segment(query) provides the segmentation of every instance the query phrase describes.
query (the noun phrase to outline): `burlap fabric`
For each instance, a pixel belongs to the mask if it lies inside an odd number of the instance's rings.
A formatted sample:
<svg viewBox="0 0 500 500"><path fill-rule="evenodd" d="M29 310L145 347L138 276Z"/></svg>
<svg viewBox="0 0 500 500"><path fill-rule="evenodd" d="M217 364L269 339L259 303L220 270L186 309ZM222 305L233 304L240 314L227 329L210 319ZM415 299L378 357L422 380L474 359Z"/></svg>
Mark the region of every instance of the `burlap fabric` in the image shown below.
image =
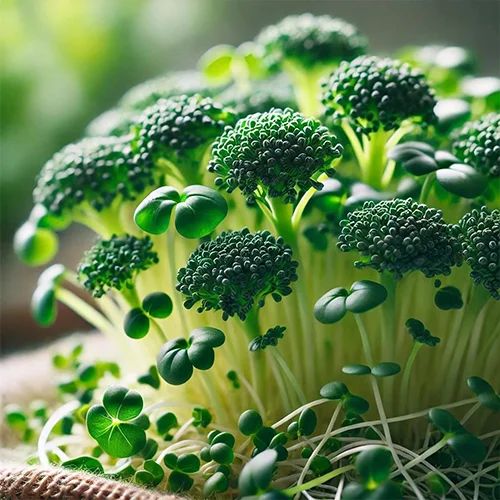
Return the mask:
<svg viewBox="0 0 500 500"><path fill-rule="evenodd" d="M1 423L0 476L0 500L40 499L89 500L150 500L163 499L172 500L181 498L175 495L161 494L125 483L64 469L25 466L22 462L26 455L20 450L15 448L16 442L10 430L5 428L2 415L0 419ZM80 338L73 336L48 347L10 356L0 360L0 408L7 403L16 403L24 406L34 399L40 398L49 401L55 398L54 385L54 373L51 368L51 356L54 351L66 351L79 339L85 343L85 351L89 353L110 353L111 349L102 336L97 334L86 334Z"/></svg>

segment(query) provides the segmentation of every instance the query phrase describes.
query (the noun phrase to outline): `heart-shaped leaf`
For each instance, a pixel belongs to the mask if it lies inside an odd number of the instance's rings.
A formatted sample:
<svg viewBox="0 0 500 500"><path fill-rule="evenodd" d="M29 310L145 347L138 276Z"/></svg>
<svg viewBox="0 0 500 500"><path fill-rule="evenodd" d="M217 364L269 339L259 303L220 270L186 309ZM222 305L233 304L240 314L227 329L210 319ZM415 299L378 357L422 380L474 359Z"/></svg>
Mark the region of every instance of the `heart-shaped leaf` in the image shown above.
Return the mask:
<svg viewBox="0 0 500 500"><path fill-rule="evenodd" d="M329 383L325 385L320 389L320 393L321 397L332 400L337 400L341 399L349 393L347 386L341 382L335 381Z"/></svg>
<svg viewBox="0 0 500 500"><path fill-rule="evenodd" d="M164 186L155 190L146 197L139 205L135 211L134 216L135 224L144 231L151 234L160 234L166 232L169 226L171 214L174 207L180 200L180 196L176 189L168 186Z"/></svg>
<svg viewBox="0 0 500 500"><path fill-rule="evenodd" d="M224 344L225 338L224 333L220 330L215 328L209 327L203 327L192 330L190 335L191 343L200 343L205 344L213 348L219 347Z"/></svg>
<svg viewBox="0 0 500 500"><path fill-rule="evenodd" d="M241 496L246 496L255 495L265 490L269 487L273 474L278 455L276 451L271 449L269 449L260 453L249 461L243 468L238 479L239 492Z"/></svg>
<svg viewBox="0 0 500 500"><path fill-rule="evenodd" d="M450 193L466 198L474 198L480 195L486 188L488 184L487 178L471 166L463 164L454 164L447 168L436 171L436 179L439 184Z"/></svg>
<svg viewBox="0 0 500 500"><path fill-rule="evenodd" d="M442 310L459 309L463 308L463 301L460 290L453 286L447 286L438 290L435 295L434 301L437 307Z"/></svg>
<svg viewBox="0 0 500 500"><path fill-rule="evenodd" d="M345 315L347 310L345 304L348 293L346 289L338 287L326 292L316 303L314 307L314 317L320 322L326 324L332 324L341 320Z"/></svg>
<svg viewBox="0 0 500 500"><path fill-rule="evenodd" d="M164 318L169 317L173 310L173 305L172 300L168 294L161 292L153 292L145 297L142 302L142 309L149 315L155 318Z"/></svg>
<svg viewBox="0 0 500 500"><path fill-rule="evenodd" d="M355 313L363 313L380 305L387 299L387 291L383 285L369 280L363 280L354 282L345 301L345 306L348 311Z"/></svg>
<svg viewBox="0 0 500 500"><path fill-rule="evenodd" d="M124 330L127 336L134 339L140 339L146 336L149 330L150 326L150 322L148 317L144 313L141 308L134 308L127 313L124 320Z"/></svg>
<svg viewBox="0 0 500 500"><path fill-rule="evenodd" d="M125 421L134 419L141 413L143 406L143 401L141 396L138 392L130 390L124 387L118 386L110 386L105 392L103 398L103 405L106 410L113 418Z"/></svg>
<svg viewBox="0 0 500 500"><path fill-rule="evenodd" d="M193 371L193 366L188 356L187 351L188 343L184 338L179 338L168 342L163 346L157 358L157 366L160 376L167 382L173 385L181 385L191 378Z"/></svg>
<svg viewBox="0 0 500 500"><path fill-rule="evenodd" d="M164 470L156 461L149 459L145 460L142 466L142 470L137 471L134 476L134 480L139 484L150 487L154 487L158 485L162 480L164 476Z"/></svg>
<svg viewBox="0 0 500 500"><path fill-rule="evenodd" d="M182 193L181 200L178 204L175 211L175 225L178 232L186 238L194 239L201 238L210 234L227 215L228 207L226 201L216 190L199 185L188 186Z"/></svg>

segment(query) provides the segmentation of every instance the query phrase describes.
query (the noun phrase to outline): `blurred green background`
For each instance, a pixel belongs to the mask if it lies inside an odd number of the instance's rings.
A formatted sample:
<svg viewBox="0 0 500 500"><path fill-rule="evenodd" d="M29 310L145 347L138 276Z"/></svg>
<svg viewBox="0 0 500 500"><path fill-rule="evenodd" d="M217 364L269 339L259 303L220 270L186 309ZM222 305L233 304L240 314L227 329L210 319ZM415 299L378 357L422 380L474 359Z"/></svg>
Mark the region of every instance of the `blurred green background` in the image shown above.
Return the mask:
<svg viewBox="0 0 500 500"><path fill-rule="evenodd" d="M391 54L404 45L439 43L465 46L478 56L478 74L499 74L500 20L500 2L495 0L82 0L0 0L0 188L2 275L2 304L1 327L4 351L83 325L64 313L54 328L44 332L39 331L29 317L29 299L39 270L26 269L14 259L10 248L13 231L29 212L35 175L45 161L62 146L81 137L88 122L99 113L111 107L130 86L168 70L194 68L200 55L211 46L220 43L238 44L252 38L264 26L292 13L310 12L341 17L358 26L369 38L371 51ZM90 235L73 230L65 238L62 260L69 264L76 263Z"/></svg>

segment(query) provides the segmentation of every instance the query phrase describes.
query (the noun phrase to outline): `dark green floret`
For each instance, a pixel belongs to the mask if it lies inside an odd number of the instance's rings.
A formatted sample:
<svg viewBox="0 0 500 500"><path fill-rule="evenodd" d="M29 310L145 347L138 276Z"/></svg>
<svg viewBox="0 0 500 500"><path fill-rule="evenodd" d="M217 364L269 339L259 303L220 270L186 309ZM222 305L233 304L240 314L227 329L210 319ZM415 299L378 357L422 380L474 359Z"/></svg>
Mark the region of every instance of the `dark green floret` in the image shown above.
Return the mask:
<svg viewBox="0 0 500 500"><path fill-rule="evenodd" d="M343 61L324 86L323 103L336 122L346 119L358 133L370 134L381 129L385 131L396 130L407 121L424 126L435 121L433 109L436 103L433 92L430 88L423 74L406 63L388 58L381 58L374 56L361 56L350 62Z"/></svg>
<svg viewBox="0 0 500 500"><path fill-rule="evenodd" d="M223 187L230 193L238 187L250 202L259 197L281 198L285 202L294 202L298 191L313 187L319 189L323 186L314 179L321 173L333 173L331 162L341 155L342 148L333 134L317 120L304 117L291 109L274 109L268 112L254 114L239 120L233 128L227 128L224 133L214 144L208 170L217 174L215 184Z"/></svg>
<svg viewBox="0 0 500 500"><path fill-rule="evenodd" d="M458 224L459 234L459 238L461 242L464 258L471 269L471 276L476 284L481 285L496 299L500 300L500 219L500 210L496 209L490 212L487 208L483 206L479 210L475 209L464 215Z"/></svg>
<svg viewBox="0 0 500 500"><path fill-rule="evenodd" d="M121 107L137 111L141 111L154 104L161 99L169 98L174 96L199 94L205 96L210 96L217 88L209 87L199 72L195 71L179 71L145 81L133 87L125 93L120 102Z"/></svg>
<svg viewBox="0 0 500 500"><path fill-rule="evenodd" d="M247 228L240 231L224 232L214 240L202 243L191 255L185 268L179 269L177 289L186 296L185 307L190 308L197 303L201 303L198 309L199 313L205 310L222 310L224 319L237 314L243 321L255 305L262 308L266 296L270 294L276 302L291 292L290 284L297 279L296 269L299 264L292 259L292 250L284 243L282 238L276 238L266 230L251 234Z"/></svg>
<svg viewBox="0 0 500 500"><path fill-rule="evenodd" d="M427 345L432 347L437 345L440 341L440 338L432 335L431 333L425 326L421 321L414 318L410 318L404 323L409 333L413 338L418 343Z"/></svg>
<svg viewBox="0 0 500 500"><path fill-rule="evenodd" d="M131 127L137 118L137 113L115 108L116 109L111 109L101 114L91 121L85 131L87 137L101 137L114 136L118 137L129 133Z"/></svg>
<svg viewBox="0 0 500 500"><path fill-rule="evenodd" d="M325 15L321 16L315 16L311 14L304 14L285 17L280 23L266 27L258 36L255 42L263 48L264 62L271 69L277 68L286 61L291 61L306 68L311 68L318 65L337 64L343 60L350 60L364 53L366 49L367 41L354 26L342 20Z"/></svg>
<svg viewBox="0 0 500 500"><path fill-rule="evenodd" d="M371 201L365 202L362 208L347 214L347 219L340 222L341 230L337 245L342 252L358 251L364 258L356 263L356 267L370 267L380 272L391 272L397 280L406 273L419 270L427 277L450 273L452 267L461 263L461 249L459 241L453 235L453 226L449 225L443 220L441 211L416 202L410 199L395 199L376 203Z"/></svg>
<svg viewBox="0 0 500 500"><path fill-rule="evenodd" d="M79 278L87 290L91 292L94 297L98 298L104 295L110 289L122 290L133 287L134 281L138 273L147 269L159 261L157 254L152 249L153 244L149 237L139 238L130 235L120 236L113 235L109 240L99 240L85 255L78 268Z"/></svg>
<svg viewBox="0 0 500 500"><path fill-rule="evenodd" d="M43 205L51 215L60 216L67 215L74 211L73 215L82 215L80 211L89 208L100 211L108 207L116 200L133 200L142 195L147 187L156 185L159 179L152 163L145 154L133 154L129 145L130 137L110 138L91 138L66 146L44 165L38 177L36 186L33 193L34 203Z"/></svg>
<svg viewBox="0 0 500 500"><path fill-rule="evenodd" d="M197 169L212 141L222 133L226 125L234 123L236 118L232 111L215 102L210 98L205 98L199 95L193 96L180 96L160 100L154 105L145 110L137 125L136 136L133 142L133 149L143 155L150 161L156 161L164 159L180 168L182 175L188 175L186 169Z"/></svg>
<svg viewBox="0 0 500 500"><path fill-rule="evenodd" d="M478 120L466 123L454 136L453 149L454 154L463 162L473 167L482 173L494 177L500 177L500 114L496 113L491 113Z"/></svg>

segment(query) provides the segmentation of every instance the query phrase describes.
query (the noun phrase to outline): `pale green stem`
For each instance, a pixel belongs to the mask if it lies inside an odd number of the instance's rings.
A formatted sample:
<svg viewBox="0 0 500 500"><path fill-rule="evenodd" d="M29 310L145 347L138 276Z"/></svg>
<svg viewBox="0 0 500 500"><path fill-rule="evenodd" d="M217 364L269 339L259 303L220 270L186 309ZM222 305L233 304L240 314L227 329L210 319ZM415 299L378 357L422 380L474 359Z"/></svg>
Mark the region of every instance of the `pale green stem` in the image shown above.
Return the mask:
<svg viewBox="0 0 500 500"><path fill-rule="evenodd" d="M366 328L362 319L359 314L355 314L354 316L358 327L362 343L363 348L365 355L367 361L371 368L373 362L373 358L371 349L369 339Z"/></svg>
<svg viewBox="0 0 500 500"><path fill-rule="evenodd" d="M290 488L284 491L285 494L292 496L303 491L306 491L320 485L325 483L338 476L350 471L354 469L354 465L348 465L334 470L324 475L314 479L301 485Z"/></svg>
<svg viewBox="0 0 500 500"><path fill-rule="evenodd" d="M422 344L418 342L414 342L406 363L403 375L400 393L400 399L402 399L409 396L409 385L412 368L414 364L417 355L422 346Z"/></svg>
<svg viewBox="0 0 500 500"><path fill-rule="evenodd" d="M296 393L300 405L306 404L307 400L304 393L301 388L299 382L293 373L288 366L286 361L281 354L277 348L272 350L273 355L277 362L280 366L282 371L288 380L291 386Z"/></svg>
<svg viewBox="0 0 500 500"><path fill-rule="evenodd" d="M293 212L291 219L292 228L297 231L304 211L307 205L311 199L318 190L314 187L310 187L302 197L296 206ZM320 182L326 181L328 179L328 175L323 173L318 177L317 181Z"/></svg>
<svg viewBox="0 0 500 500"><path fill-rule="evenodd" d="M431 191L436 177L436 173L431 173L426 176L426 177L421 189L419 200L419 204L420 203L426 204L428 198Z"/></svg>

